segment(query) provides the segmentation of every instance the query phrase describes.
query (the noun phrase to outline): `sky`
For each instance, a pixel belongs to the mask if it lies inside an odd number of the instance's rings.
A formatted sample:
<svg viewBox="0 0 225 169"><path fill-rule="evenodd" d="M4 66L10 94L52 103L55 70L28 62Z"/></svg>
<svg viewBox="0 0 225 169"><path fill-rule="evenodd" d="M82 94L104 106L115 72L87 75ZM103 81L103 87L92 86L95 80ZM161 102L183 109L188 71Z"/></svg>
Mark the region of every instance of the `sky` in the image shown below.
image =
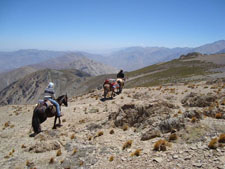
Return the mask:
<svg viewBox="0 0 225 169"><path fill-rule="evenodd" d="M196 47L201 45L219 40L225 39L225 0L0 0L0 51L6 51L24 49L70 50L88 50L92 51L101 50L106 50L134 46L141 46L180 47Z"/></svg>

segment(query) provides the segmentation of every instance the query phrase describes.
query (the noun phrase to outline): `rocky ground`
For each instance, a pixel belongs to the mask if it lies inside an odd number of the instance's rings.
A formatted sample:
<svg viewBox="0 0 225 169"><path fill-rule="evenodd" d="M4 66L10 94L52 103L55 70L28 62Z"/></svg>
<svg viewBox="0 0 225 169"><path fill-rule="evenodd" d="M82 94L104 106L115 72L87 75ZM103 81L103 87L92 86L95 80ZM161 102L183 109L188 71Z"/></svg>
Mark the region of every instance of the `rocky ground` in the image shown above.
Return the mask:
<svg viewBox="0 0 225 169"><path fill-rule="evenodd" d="M42 125L43 132L33 137L28 137L32 133L31 122L33 109L35 105L16 105L0 107L0 164L1 168L38 168L42 169L47 168L97 168L161 168L165 169L212 168L225 169L225 136L220 134L225 134L225 79L219 79L213 81L161 86L146 88L140 88L124 89L122 94L118 95L112 100L101 101L103 90L97 90L91 93L77 97L70 98L68 107L61 107L64 114L62 118L63 126L54 130L52 128L54 118L47 119Z"/></svg>

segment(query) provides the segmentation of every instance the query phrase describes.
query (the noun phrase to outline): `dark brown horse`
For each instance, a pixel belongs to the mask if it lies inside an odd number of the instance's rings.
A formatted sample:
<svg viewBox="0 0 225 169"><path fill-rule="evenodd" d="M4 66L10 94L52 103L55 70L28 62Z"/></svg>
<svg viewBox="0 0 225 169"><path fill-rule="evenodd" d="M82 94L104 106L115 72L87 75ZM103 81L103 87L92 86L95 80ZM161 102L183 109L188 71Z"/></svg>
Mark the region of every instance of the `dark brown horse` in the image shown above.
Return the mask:
<svg viewBox="0 0 225 169"><path fill-rule="evenodd" d="M60 117L58 117L57 116L57 114L55 106L48 106L44 103L39 103L35 108L33 112L32 123L32 125L35 135L41 132L41 128L40 124L44 122L47 118L55 116L54 124L53 129L56 129L56 122L57 118L60 119L59 120L59 124L57 125L61 126L61 122ZM63 95L59 97L56 100L59 104L61 108L62 103L63 104L66 106L68 106L67 99L68 101L67 95Z"/></svg>

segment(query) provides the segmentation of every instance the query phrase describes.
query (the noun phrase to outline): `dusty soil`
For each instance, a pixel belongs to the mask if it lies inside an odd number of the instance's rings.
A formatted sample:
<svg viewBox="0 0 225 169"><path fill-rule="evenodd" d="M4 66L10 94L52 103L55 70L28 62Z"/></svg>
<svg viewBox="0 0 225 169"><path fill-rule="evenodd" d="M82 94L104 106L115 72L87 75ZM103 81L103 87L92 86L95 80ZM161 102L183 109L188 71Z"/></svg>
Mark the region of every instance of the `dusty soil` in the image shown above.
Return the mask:
<svg viewBox="0 0 225 169"><path fill-rule="evenodd" d="M57 168L141 168L162 168L166 169L175 168L212 168L225 169L225 147L224 143L216 144L215 149L211 149L207 146L213 138L218 137L225 132L225 84L223 80L218 81L183 84L145 88L140 88L124 89L122 94L115 96L113 100L101 101L103 91L97 90L91 93L78 97L70 98L69 107L62 107L62 111L65 115L61 118L63 126L54 130L52 128L54 118L50 118L41 125L43 132L33 137L28 137L32 133L31 122L33 110L35 105L16 105L0 107L0 164L1 168L38 168L42 169ZM121 109L124 105L132 105L146 107L146 111L151 114L151 109L155 113L151 116L145 116L146 120L138 121L133 120L136 125L126 124L117 127L113 118L108 118L114 113L119 114L119 118L125 117L130 118L128 113L126 116L120 115ZM170 132L163 132L160 129L161 122L174 118L182 118L184 124L181 128L177 128ZM157 151L153 150L156 142L161 139L166 139L166 151ZM156 129L159 130L159 136L142 141L142 135ZM177 134L177 139L169 141L171 132ZM213 96L215 100L208 105L207 95ZM131 114L139 113L139 108L135 110L131 108ZM186 96L187 101L183 105L182 101ZM124 144L130 139L130 146ZM167 108L159 109L161 104ZM190 100L196 104L189 104ZM222 114L216 116L217 112ZM192 98L191 93L195 93ZM130 112L126 108L126 113ZM193 116L190 112L195 112ZM199 116L195 115L196 111ZM143 115L138 114L138 117Z"/></svg>

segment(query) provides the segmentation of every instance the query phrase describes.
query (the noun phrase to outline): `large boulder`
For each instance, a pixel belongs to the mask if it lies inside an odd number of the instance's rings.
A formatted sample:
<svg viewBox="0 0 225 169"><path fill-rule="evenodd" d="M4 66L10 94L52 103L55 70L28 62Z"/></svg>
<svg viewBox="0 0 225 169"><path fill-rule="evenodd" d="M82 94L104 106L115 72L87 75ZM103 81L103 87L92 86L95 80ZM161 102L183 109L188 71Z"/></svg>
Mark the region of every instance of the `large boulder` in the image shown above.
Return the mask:
<svg viewBox="0 0 225 169"><path fill-rule="evenodd" d="M195 107L206 107L211 105L211 103L216 102L214 101L218 98L217 97L211 94L205 95L200 95L196 93L191 92L190 94L184 97L181 101L181 102L184 106Z"/></svg>
<svg viewBox="0 0 225 169"><path fill-rule="evenodd" d="M174 105L161 100L158 100L157 102L150 104L144 104L140 105L132 104L126 104L119 108L118 112L114 112L109 115L109 120L113 121L116 127L121 127L125 125L127 125L133 127L140 127L152 125L157 125L155 123L160 121L160 120L164 119L170 115L172 111L171 108L176 108Z"/></svg>

